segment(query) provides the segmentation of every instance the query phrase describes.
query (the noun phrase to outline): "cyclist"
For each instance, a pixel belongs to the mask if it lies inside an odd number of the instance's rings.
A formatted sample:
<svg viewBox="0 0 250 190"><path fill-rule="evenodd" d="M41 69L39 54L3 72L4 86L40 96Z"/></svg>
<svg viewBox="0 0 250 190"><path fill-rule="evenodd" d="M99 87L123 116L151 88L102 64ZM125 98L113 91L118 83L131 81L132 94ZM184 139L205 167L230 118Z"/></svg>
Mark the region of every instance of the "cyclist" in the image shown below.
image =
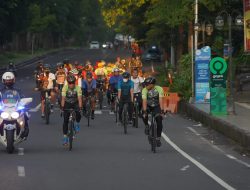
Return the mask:
<svg viewBox="0 0 250 190"><path fill-rule="evenodd" d="M141 95L142 90L142 86L144 82L144 79L143 78L138 76L138 70L136 69L134 69L132 73L131 80L134 84L134 98L136 98L139 106L139 113L141 112L142 104L142 93Z"/></svg>
<svg viewBox="0 0 250 190"><path fill-rule="evenodd" d="M66 73L65 71L62 63L57 63L57 70L55 74L56 79L56 83L57 89L58 89L57 94L60 94L61 96L61 92L66 79ZM59 103L60 105L60 96L58 96Z"/></svg>
<svg viewBox="0 0 250 190"><path fill-rule="evenodd" d="M63 64L64 64L64 68L67 75L72 68L72 65L70 64L70 60L68 59L64 59Z"/></svg>
<svg viewBox="0 0 250 190"><path fill-rule="evenodd" d="M105 66L105 62L103 60L101 63L100 61L97 65L97 69L95 70L96 78L96 86L98 90L102 92L105 91L106 83L107 76L108 74L107 69L103 66Z"/></svg>
<svg viewBox="0 0 250 190"><path fill-rule="evenodd" d="M83 80L82 84L83 98L83 103L84 107L83 108L85 113L86 111L86 101L89 96L91 97L91 119L94 119L95 103L96 103L95 101L96 97L95 99L96 91L96 81L93 77L92 73L91 72L87 72L86 76L86 80Z"/></svg>
<svg viewBox="0 0 250 190"><path fill-rule="evenodd" d="M132 119L133 105L132 105L134 97L132 96L134 96L133 92L134 86L133 82L128 78L130 78L130 74L128 72L124 72L122 75L123 79L118 82L118 92L119 110L119 120L121 123L122 119L122 115L123 107L125 103L128 103L128 107L129 123L132 123Z"/></svg>
<svg viewBox="0 0 250 190"><path fill-rule="evenodd" d="M92 66L90 61L87 61L84 69L82 72L82 79L86 79L87 72L91 72L94 78L96 78L95 73L93 71L93 66Z"/></svg>
<svg viewBox="0 0 250 190"><path fill-rule="evenodd" d="M114 105L116 98L116 97L118 93L118 81L122 80L122 78L119 73L119 68L114 68L113 71L113 75L109 80L109 85L107 94L108 102L109 103L111 103L111 111L115 110L114 109Z"/></svg>
<svg viewBox="0 0 250 190"><path fill-rule="evenodd" d="M41 88L40 86L41 94L41 113L42 111L41 117L44 118L45 116L44 112L45 104L45 99L46 91L48 91L48 96L52 97L51 98L51 112L53 112L53 104L54 104L56 99L55 98L55 94L54 90L57 91L56 82L56 78L54 74L50 71L50 66L47 64L45 64L44 67L44 71L43 75L41 79Z"/></svg>
<svg viewBox="0 0 250 190"><path fill-rule="evenodd" d="M37 64L36 68L34 72L35 75L36 85L35 89L36 91L39 90L41 83L41 77L43 76L44 70L44 66L42 61L39 61Z"/></svg>
<svg viewBox="0 0 250 190"><path fill-rule="evenodd" d="M60 91L61 91L66 79L66 74L62 63L58 63L57 66L57 70L55 74L57 86Z"/></svg>
<svg viewBox="0 0 250 190"><path fill-rule="evenodd" d="M157 80L153 77L148 77L144 82L146 87L142 90L143 111L143 119L145 126L145 134L148 135L149 135L148 116L147 110L148 111L153 112L155 115L155 117L157 125L157 146L160 147L161 145L161 135L163 126L162 121L162 114L164 113L163 106L163 91L162 87L155 85L156 81Z"/></svg>
<svg viewBox="0 0 250 190"><path fill-rule="evenodd" d="M68 75L67 78L67 84L65 84L62 90L62 97L61 104L61 108L64 113L63 132L63 145L68 145L68 139L67 135L68 131L68 125L70 113L68 110L69 109L74 109L76 112L76 119L75 128L76 132L79 132L80 128L80 124L81 116L80 111L82 108L82 92L80 87L75 85L76 79L73 75Z"/></svg>
<svg viewBox="0 0 250 190"><path fill-rule="evenodd" d="M20 90L18 89L14 86L15 82L15 77L13 73L11 72L5 72L2 76L2 82L4 86L0 89L0 97L1 101L7 94L7 97L17 97L22 98L24 97ZM20 137L23 138L23 139L28 137L29 132L29 128L28 124L29 116L27 111L24 115L24 121L25 119L24 127L24 131L22 132Z"/></svg>

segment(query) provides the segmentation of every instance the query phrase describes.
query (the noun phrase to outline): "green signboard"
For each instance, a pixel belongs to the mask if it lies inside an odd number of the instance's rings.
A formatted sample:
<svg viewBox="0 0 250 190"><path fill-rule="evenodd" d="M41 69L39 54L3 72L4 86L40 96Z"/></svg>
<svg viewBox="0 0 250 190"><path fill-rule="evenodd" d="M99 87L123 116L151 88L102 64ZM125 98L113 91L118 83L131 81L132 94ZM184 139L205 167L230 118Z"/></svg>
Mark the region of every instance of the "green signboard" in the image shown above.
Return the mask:
<svg viewBox="0 0 250 190"><path fill-rule="evenodd" d="M210 113L213 115L226 115L227 113L227 103L226 90L226 86L227 72L228 66L226 62L223 58L219 57L215 57L210 61L210 65L209 66L211 74L210 87Z"/></svg>

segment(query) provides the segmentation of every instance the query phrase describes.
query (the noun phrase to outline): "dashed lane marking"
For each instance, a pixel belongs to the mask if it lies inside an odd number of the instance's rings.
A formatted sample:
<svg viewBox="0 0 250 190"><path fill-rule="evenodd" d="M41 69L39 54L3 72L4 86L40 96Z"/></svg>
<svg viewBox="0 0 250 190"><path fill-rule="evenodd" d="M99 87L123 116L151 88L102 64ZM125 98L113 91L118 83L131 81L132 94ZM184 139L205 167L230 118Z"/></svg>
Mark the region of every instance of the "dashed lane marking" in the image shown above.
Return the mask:
<svg viewBox="0 0 250 190"><path fill-rule="evenodd" d="M100 110L95 110L95 112L94 113L98 115L101 115L102 113L102 111Z"/></svg>
<svg viewBox="0 0 250 190"><path fill-rule="evenodd" d="M235 188L231 186L216 175L211 171L208 169L203 165L189 155L181 149L173 142L167 137L165 133L162 133L162 136L167 143L184 157L194 164L195 165L202 171L219 184L223 187L228 190L235 190Z"/></svg>
<svg viewBox="0 0 250 190"><path fill-rule="evenodd" d="M23 156L24 154L24 148L18 148L18 154L19 156Z"/></svg>
<svg viewBox="0 0 250 190"><path fill-rule="evenodd" d="M194 129L190 127L187 127L188 129L198 136L200 136L201 139L205 142L211 146L215 149L219 151L224 154L224 155L230 159L235 161L238 162L238 163L243 165L247 167L248 168L250 168L250 164L247 163L233 156L228 154L217 146L213 144L211 144L208 140L203 137Z"/></svg>
<svg viewBox="0 0 250 190"><path fill-rule="evenodd" d="M235 157L231 155L227 154L226 156L230 159L234 160L239 163L247 167L248 168L250 168L250 164L247 163L243 161L238 159Z"/></svg>
<svg viewBox="0 0 250 190"><path fill-rule="evenodd" d="M25 177L25 168L22 166L18 166L17 168L18 176L21 177Z"/></svg>
<svg viewBox="0 0 250 190"><path fill-rule="evenodd" d="M191 167L188 165L185 166L179 170L184 171L185 171L189 168Z"/></svg>

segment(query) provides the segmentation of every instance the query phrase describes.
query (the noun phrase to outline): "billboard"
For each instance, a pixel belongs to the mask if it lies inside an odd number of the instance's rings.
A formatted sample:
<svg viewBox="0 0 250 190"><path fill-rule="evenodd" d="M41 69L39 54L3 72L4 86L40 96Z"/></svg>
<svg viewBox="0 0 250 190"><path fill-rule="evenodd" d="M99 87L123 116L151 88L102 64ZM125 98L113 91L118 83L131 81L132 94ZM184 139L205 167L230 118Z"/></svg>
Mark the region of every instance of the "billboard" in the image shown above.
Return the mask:
<svg viewBox="0 0 250 190"><path fill-rule="evenodd" d="M250 52L250 0L243 0L244 10L243 9L244 13L244 48L245 52Z"/></svg>
<svg viewBox="0 0 250 190"><path fill-rule="evenodd" d="M210 74L209 67L209 63L211 59L211 48L207 46L200 49L199 48L196 52L195 59L195 101L198 103L204 103L209 101L208 97L207 99L210 90L209 86Z"/></svg>

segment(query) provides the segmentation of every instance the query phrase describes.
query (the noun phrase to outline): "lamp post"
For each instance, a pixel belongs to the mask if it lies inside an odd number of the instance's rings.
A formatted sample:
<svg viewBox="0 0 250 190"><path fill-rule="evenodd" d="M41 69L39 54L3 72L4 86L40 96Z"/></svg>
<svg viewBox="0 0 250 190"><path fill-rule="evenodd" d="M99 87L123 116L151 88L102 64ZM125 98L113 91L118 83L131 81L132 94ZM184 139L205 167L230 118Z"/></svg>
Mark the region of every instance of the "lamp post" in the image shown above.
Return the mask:
<svg viewBox="0 0 250 190"><path fill-rule="evenodd" d="M239 15L236 17L235 18L235 22L233 23L237 26L243 26L243 18L239 12L234 10L230 13L226 12L228 11L223 11L219 13L220 14L216 17L215 24L216 26L219 30L223 29L224 25L224 20L223 15L227 17L228 31L228 35L229 41L228 39L229 49L229 84L230 92L228 100L229 105L228 106L228 114L235 114L235 108L233 92L233 76L232 57L232 19L232 15L236 13Z"/></svg>

